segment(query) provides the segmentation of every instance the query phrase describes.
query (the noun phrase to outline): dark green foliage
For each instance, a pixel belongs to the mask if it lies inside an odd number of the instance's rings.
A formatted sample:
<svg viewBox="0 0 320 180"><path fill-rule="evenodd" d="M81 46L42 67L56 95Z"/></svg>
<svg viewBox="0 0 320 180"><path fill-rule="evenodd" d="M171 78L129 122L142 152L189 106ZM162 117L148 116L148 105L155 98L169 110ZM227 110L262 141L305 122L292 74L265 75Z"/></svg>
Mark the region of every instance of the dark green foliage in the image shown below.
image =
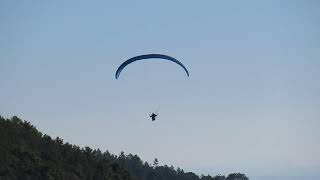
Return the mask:
<svg viewBox="0 0 320 180"><path fill-rule="evenodd" d="M236 173L232 173L234 174L229 174L227 178L225 179L228 180L249 180L244 174Z"/></svg>
<svg viewBox="0 0 320 180"><path fill-rule="evenodd" d="M249 180L244 174L236 173L230 174L226 177L222 175L218 175L213 177L209 175L206 176L202 175L201 177L191 172L186 172L179 168L176 169L172 166L163 165L165 166L159 166L159 161L156 157L153 162L153 166L149 165L147 162L143 162L137 155L130 154L126 155L122 151L119 156L115 156L107 152L102 155L106 158L116 162L127 170L128 170L130 174L136 179L143 180Z"/></svg>
<svg viewBox="0 0 320 180"><path fill-rule="evenodd" d="M29 122L23 121L16 117L9 119L0 118L0 179L15 180L22 179L29 180L54 180L58 179L65 180L128 180L132 179L128 172L113 162L102 158L102 154L100 150L93 150L88 147L81 149L79 147L65 143L60 138L52 139L47 135L43 135L33 126Z"/></svg>
<svg viewBox="0 0 320 180"><path fill-rule="evenodd" d="M192 172L186 172L179 168L176 169L172 166L160 166L156 157L152 165L143 161L136 155L129 154L127 155L123 152L118 156L112 154L107 151L103 153L98 149L94 150L89 147L81 148L77 146L66 143L60 138L53 139L49 136L41 133L33 126L29 122L23 121L16 117L9 119L5 119L0 116L0 179L9 180L16 180L20 179L29 180L132 180L223 180L249 180L244 174L236 173L228 175L227 177L220 175L213 177L209 175L200 177Z"/></svg>

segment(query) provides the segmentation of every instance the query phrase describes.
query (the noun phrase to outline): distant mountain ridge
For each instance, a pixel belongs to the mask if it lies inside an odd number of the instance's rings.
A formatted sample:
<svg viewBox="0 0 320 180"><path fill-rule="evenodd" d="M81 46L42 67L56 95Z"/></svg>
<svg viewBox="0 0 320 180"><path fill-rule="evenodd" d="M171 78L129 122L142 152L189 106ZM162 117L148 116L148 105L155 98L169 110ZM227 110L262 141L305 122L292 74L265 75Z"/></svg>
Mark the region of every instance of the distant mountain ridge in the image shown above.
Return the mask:
<svg viewBox="0 0 320 180"><path fill-rule="evenodd" d="M143 161L136 155L129 154L127 155L122 152L117 156L112 154L107 151L103 153L98 149L94 150L88 147L83 148L63 142L61 138L52 139L51 137L38 131L35 127L28 122L22 120L15 116L9 119L6 119L0 116L0 180L77 180L249 180L244 174L238 173L229 174L228 176L219 175L213 177L209 175L200 177L194 173L190 172L185 172L181 169L167 166L159 166L156 158L152 165Z"/></svg>

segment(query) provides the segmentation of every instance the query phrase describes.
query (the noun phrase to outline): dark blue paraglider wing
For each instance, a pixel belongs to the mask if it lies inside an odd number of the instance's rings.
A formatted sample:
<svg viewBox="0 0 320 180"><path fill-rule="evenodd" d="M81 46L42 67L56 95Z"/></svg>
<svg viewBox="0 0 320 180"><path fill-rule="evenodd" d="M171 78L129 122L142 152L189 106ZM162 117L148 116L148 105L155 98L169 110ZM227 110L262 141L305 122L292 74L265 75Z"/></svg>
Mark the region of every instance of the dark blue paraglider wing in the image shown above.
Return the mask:
<svg viewBox="0 0 320 180"><path fill-rule="evenodd" d="M120 65L116 72L115 77L117 79L118 79L121 72L126 66L133 62L141 60L152 59L159 59L171 61L181 66L185 71L188 77L189 75L189 73L187 69L181 62L174 58L166 55L158 54L145 54L147 55L142 55L130 58Z"/></svg>

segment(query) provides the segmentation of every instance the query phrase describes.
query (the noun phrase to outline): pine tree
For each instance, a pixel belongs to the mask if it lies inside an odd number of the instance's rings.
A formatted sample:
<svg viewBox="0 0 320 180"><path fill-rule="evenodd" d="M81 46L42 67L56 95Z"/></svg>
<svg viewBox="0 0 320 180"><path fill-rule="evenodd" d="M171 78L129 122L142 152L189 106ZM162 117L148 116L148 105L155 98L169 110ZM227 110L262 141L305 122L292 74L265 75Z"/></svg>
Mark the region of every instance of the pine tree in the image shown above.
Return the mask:
<svg viewBox="0 0 320 180"><path fill-rule="evenodd" d="M159 163L157 158L155 158L153 162L153 166L156 167L157 167Z"/></svg>

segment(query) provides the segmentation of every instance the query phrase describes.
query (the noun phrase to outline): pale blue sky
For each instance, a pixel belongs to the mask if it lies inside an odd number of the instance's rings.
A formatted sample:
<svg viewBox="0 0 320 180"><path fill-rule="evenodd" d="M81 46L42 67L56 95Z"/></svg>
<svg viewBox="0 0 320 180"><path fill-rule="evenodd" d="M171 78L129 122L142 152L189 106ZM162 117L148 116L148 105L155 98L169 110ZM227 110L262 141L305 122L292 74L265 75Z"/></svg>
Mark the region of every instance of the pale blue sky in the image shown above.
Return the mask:
<svg viewBox="0 0 320 180"><path fill-rule="evenodd" d="M7 117L16 115L31 122L42 131L54 137L58 136L71 143L110 151L117 154L122 150L126 153L133 153L150 162L157 157L162 164L171 164L198 173L223 174L238 171L245 173L254 179L264 179L257 176L273 176L272 180L292 175L297 179L307 179L307 176L320 176L320 77L320 2L315 0L297 1L290 0L246 1L80 1L19 1L1 0L0 8L0 115ZM122 62L130 57L148 53L163 53L175 57L185 64L190 72L190 78L186 77L183 71L177 66L168 62L137 62L123 71L119 80L114 79L115 70ZM148 113L159 108L159 121L151 122L148 118Z"/></svg>

